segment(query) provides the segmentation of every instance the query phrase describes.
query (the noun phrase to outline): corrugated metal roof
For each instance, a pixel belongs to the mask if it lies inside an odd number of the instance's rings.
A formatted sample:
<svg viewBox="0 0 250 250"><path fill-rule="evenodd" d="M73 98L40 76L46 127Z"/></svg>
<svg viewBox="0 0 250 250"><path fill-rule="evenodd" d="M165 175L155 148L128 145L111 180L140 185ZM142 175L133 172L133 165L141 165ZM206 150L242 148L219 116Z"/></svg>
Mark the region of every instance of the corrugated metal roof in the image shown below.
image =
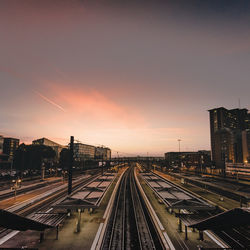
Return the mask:
<svg viewBox="0 0 250 250"><path fill-rule="evenodd" d="M96 179L92 182L86 186L82 187L81 189L69 196L60 203L54 206L57 208L71 209L86 208L95 208L99 206L101 201L104 196L104 195L108 188L116 177L116 174L106 173L104 175Z"/></svg>
<svg viewBox="0 0 250 250"><path fill-rule="evenodd" d="M2 209L0 209L0 226L9 229L22 231L31 230L42 231L48 228L52 228L53 226L44 222L40 221L36 221L36 220L24 217L7 211Z"/></svg>
<svg viewBox="0 0 250 250"><path fill-rule="evenodd" d="M205 219L195 223L192 223L188 226L196 228L200 230L220 230L226 228L226 229L245 225L250 225L250 212L248 207L247 209L241 208L237 208L224 212L218 214Z"/></svg>
<svg viewBox="0 0 250 250"><path fill-rule="evenodd" d="M36 213L31 216L30 219L37 221L37 222L46 223L46 224L51 226L54 227L58 226L66 217L68 215L65 213L43 213L39 212L41 213Z"/></svg>
<svg viewBox="0 0 250 250"><path fill-rule="evenodd" d="M204 200L200 199L199 198L184 190L178 186L153 173L142 173L141 175L153 190L163 201L167 206L171 208L182 209L187 209L191 211L198 210L213 210L215 207L211 205Z"/></svg>

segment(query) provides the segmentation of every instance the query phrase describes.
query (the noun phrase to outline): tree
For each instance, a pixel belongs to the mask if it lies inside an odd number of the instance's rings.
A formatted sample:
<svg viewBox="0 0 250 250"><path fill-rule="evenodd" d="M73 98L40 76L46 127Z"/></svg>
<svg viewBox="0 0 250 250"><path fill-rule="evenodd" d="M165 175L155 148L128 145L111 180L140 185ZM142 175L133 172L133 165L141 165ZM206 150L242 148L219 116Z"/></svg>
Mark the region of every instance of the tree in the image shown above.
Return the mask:
<svg viewBox="0 0 250 250"><path fill-rule="evenodd" d="M20 171L24 170L26 153L26 146L23 142L21 145L19 145L18 149L15 151L13 161L13 167L18 170Z"/></svg>
<svg viewBox="0 0 250 250"><path fill-rule="evenodd" d="M51 147L43 145L29 145L21 144L18 148L15 153L13 162L14 168L15 168L20 171L27 169L31 170L32 169L41 169L42 162L46 161L47 160L52 160L56 157L56 152Z"/></svg>

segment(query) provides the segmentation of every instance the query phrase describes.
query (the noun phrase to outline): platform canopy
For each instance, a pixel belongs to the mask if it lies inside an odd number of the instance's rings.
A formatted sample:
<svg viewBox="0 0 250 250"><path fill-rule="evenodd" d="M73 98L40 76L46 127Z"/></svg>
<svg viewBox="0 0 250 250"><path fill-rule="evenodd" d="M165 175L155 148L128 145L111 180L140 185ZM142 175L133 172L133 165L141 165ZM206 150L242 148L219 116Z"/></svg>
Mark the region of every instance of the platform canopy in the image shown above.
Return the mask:
<svg viewBox="0 0 250 250"><path fill-rule="evenodd" d="M195 224L204 220L210 217L208 213L204 212L206 213L200 212L202 213L196 213L186 214L180 213L176 215L181 219L181 220L184 224L185 226L189 226Z"/></svg>
<svg viewBox="0 0 250 250"><path fill-rule="evenodd" d="M112 173L106 173L103 175L95 179L90 183L86 186L84 186L76 191L54 206L54 208L61 209L73 209L75 210L89 208L98 208L105 194L110 186L114 180L116 176L116 174Z"/></svg>
<svg viewBox="0 0 250 250"><path fill-rule="evenodd" d="M199 230L219 230L237 227L250 225L250 208L236 208L231 210L230 210L210 217L195 223L191 223L187 226L191 227L196 228ZM185 214L181 216L185 217Z"/></svg>
<svg viewBox="0 0 250 250"><path fill-rule="evenodd" d="M184 209L190 211L199 211L204 210L206 211L213 210L216 208L212 206L208 206L206 203L202 203L198 201L194 200L180 200L172 204L169 208L176 209Z"/></svg>
<svg viewBox="0 0 250 250"><path fill-rule="evenodd" d="M199 211L206 211L215 210L215 207L204 200L196 196L185 190L181 187L151 172L152 173L142 173L141 175L147 183L148 185L156 194L163 202L167 207L167 208L176 209L184 209L190 211L188 212Z"/></svg>
<svg viewBox="0 0 250 250"><path fill-rule="evenodd" d="M27 218L7 211L2 209L0 209L0 227L1 227L14 230L24 231L28 230L45 231L43 230L50 228L54 228L51 225L35 221L35 220Z"/></svg>

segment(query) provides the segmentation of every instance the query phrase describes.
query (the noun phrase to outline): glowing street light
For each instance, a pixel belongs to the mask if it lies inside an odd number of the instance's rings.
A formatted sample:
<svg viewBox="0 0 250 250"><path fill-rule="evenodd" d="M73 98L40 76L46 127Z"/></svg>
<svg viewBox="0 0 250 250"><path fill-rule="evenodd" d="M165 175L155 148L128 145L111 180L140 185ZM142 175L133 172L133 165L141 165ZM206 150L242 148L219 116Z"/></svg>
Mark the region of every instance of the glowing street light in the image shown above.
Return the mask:
<svg viewBox="0 0 250 250"><path fill-rule="evenodd" d="M20 179L15 179L17 180L12 180L13 186L12 185L11 190L15 191L14 192L14 198L16 201L16 195L17 189L21 187L21 184L22 180Z"/></svg>
<svg viewBox="0 0 250 250"><path fill-rule="evenodd" d="M181 139L176 140L178 141L179 145L179 154L180 152L180 145Z"/></svg>
<svg viewBox="0 0 250 250"><path fill-rule="evenodd" d="M176 140L178 141L179 147L179 168L181 168L181 161L180 148L181 139Z"/></svg>

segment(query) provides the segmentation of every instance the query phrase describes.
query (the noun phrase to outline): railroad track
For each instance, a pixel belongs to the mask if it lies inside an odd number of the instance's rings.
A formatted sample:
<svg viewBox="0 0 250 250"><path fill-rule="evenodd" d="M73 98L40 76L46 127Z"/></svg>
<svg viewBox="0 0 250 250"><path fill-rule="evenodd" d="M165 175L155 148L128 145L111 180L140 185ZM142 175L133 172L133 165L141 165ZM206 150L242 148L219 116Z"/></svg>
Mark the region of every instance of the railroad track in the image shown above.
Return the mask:
<svg viewBox="0 0 250 250"><path fill-rule="evenodd" d="M214 231L214 233L230 246L233 249L250 249L250 241L249 236L244 235L241 230L234 228L230 229L228 229L221 231Z"/></svg>
<svg viewBox="0 0 250 250"><path fill-rule="evenodd" d="M160 249L164 249L161 241L156 230L142 198L138 189L137 185L135 181L134 170L131 166L124 174L120 183L111 213L103 239L101 249Z"/></svg>
<svg viewBox="0 0 250 250"><path fill-rule="evenodd" d="M31 214L40 210L46 209L47 210L49 209L51 205L57 202L61 199L67 195L67 186L63 188L58 190L57 192L53 193L47 197L38 201L39 202L32 203L32 202L26 205L12 209L10 211L14 212L19 215L24 216L26 217L31 215ZM94 175L82 180L78 180L77 182L73 183L72 188L73 192L75 191L82 186L96 178L99 175ZM2 228L0 228L0 239L2 238L13 231L13 230Z"/></svg>
<svg viewBox="0 0 250 250"><path fill-rule="evenodd" d="M17 195L23 194L40 188L46 187L46 186L60 182L61 180L58 180L60 179L54 181L48 182L44 182L46 183L40 182L42 183L37 183L32 186L23 187L22 189L17 189L16 192ZM13 191L9 191L5 193L0 195L0 201L10 198L14 196L14 192Z"/></svg>
<svg viewBox="0 0 250 250"><path fill-rule="evenodd" d="M250 249L250 235L249 230L246 229L248 228L242 227L240 228L232 228L226 229L219 231L212 231L228 245L233 249Z"/></svg>
<svg viewBox="0 0 250 250"><path fill-rule="evenodd" d="M24 186L22 187L24 188L18 189L16 190L16 194L18 195L26 193L40 188L46 187L46 186L60 182L62 181L59 179L56 180L48 182L37 182L30 185ZM8 198L13 197L14 193L13 191L9 191L9 192L4 193L0 195L0 201L1 201ZM97 173L102 171L99 169L93 168L95 169L85 170L82 173L88 174L89 172L93 172ZM9 189L4 188L6 189L0 190L0 191L4 191ZM9 187L9 183L8 181L8 185ZM78 173L77 176L79 175ZM37 177L36 179L38 179Z"/></svg>
<svg viewBox="0 0 250 250"><path fill-rule="evenodd" d="M223 241L229 246L233 249L250 249L250 230L244 227L240 227L242 228L235 228L227 229L220 231L213 231L214 235L215 234ZM212 212L207 212L208 216L213 216L216 214ZM164 181L172 185L175 185L170 181L165 179ZM179 185L178 188L183 190L183 193L187 193L187 191L182 189ZM161 177L162 179L162 177L156 174L155 175ZM218 211L218 209L216 213L217 215ZM220 212L223 212L221 209Z"/></svg>

